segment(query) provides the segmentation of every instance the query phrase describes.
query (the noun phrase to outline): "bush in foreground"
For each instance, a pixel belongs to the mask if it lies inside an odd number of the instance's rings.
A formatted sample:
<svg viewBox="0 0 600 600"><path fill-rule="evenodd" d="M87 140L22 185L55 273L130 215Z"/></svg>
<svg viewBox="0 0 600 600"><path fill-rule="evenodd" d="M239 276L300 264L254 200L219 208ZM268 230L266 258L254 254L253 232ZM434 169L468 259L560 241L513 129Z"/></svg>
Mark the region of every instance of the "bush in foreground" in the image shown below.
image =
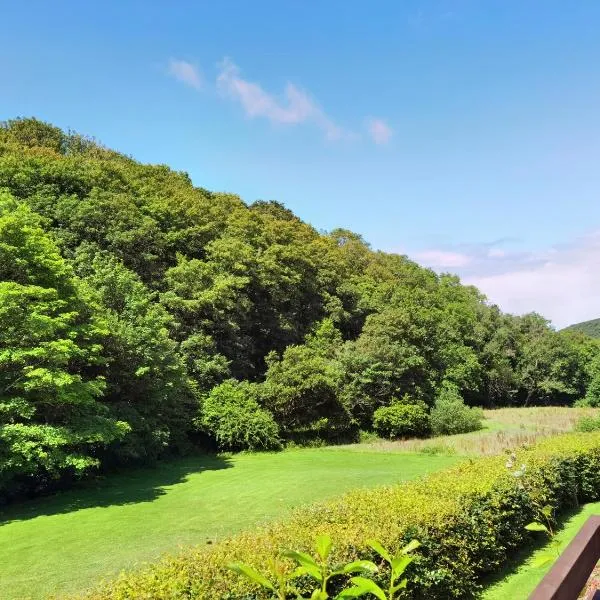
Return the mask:
<svg viewBox="0 0 600 600"><path fill-rule="evenodd" d="M176 598L244 600L265 598L261 591L226 568L230 562L242 562L260 569L287 548L310 551L316 535L329 535L336 543L331 563L340 564L359 559L378 559L367 547L367 539L377 539L394 553L415 538L422 543L419 554L410 568L408 598L466 599L477 596L482 576L498 570L517 549L527 544L534 535L523 528L537 517L539 506L550 505L553 515L574 504L597 500L600 496L600 433L564 435L545 440L528 450L521 450L512 461L520 467L518 473L507 467L506 458L501 456L472 460L419 481L373 489L359 489L333 501L298 510L288 521L271 525L260 530L241 534L212 547L191 549L178 556L169 557L144 570L128 574L88 596L89 600L111 600L172 599ZM389 574L382 569L381 584Z"/></svg>
<svg viewBox="0 0 600 600"><path fill-rule="evenodd" d="M416 404L393 403L389 406L381 407L376 410L373 417L373 426L378 435L390 439L413 436L424 436L429 432L430 428L429 416L424 403Z"/></svg>
<svg viewBox="0 0 600 600"><path fill-rule="evenodd" d="M484 416L482 409L475 407L470 407L466 406L463 400L454 386L446 384L442 388L430 415L431 425L432 432L436 435L451 435L470 432L481 429Z"/></svg>

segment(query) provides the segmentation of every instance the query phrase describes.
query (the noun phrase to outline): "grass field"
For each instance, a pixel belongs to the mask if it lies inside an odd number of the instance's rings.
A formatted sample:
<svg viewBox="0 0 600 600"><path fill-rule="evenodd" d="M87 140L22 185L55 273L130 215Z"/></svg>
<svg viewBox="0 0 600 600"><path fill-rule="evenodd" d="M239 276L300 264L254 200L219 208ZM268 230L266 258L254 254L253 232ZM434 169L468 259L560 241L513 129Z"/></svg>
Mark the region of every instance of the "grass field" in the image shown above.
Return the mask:
<svg viewBox="0 0 600 600"><path fill-rule="evenodd" d="M492 579L483 595L481 600L515 600L527 598L552 566L551 562L543 567L535 567L536 560L549 551L549 545L541 543L537 548L522 553L502 572ZM563 551L577 533L589 516L600 513L600 502L587 504L568 515L556 535L561 544L557 548L559 552ZM540 533L540 542L544 541L545 537Z"/></svg>
<svg viewBox="0 0 600 600"><path fill-rule="evenodd" d="M11 507L0 512L0 600L40 599L52 594L78 592L123 569L129 569L190 544L206 544L272 519L283 518L295 507L337 495L357 487L367 487L409 480L454 464L464 456L495 453L570 429L581 416L591 412L585 409L535 408L487 411L484 431L433 439L392 442L380 440L354 445L259 454L243 454L230 457L198 456L163 463L156 468L130 471L88 484L84 487ZM510 595L513 576L506 574L506 581L493 590L509 589L508 595L488 596L495 599L526 597ZM537 582L541 574L524 568L522 585Z"/></svg>
<svg viewBox="0 0 600 600"><path fill-rule="evenodd" d="M393 453L355 452L325 449L305 449L272 454L250 454L224 458L200 456L163 464L157 469L139 470L112 477L86 489L71 491L19 505L0 514L0 599L43 598L50 594L76 591L92 586L98 579L156 558L165 551L175 551L182 545L209 543L232 533L270 519L282 517L294 507L341 493L353 488L408 480L456 463L457 457Z"/></svg>

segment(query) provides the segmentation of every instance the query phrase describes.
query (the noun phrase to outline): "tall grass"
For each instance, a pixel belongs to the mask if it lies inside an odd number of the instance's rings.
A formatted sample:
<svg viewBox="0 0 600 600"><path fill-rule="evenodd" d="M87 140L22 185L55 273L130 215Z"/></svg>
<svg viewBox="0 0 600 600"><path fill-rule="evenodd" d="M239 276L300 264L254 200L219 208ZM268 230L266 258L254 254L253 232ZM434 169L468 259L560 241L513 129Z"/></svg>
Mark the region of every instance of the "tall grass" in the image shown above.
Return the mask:
<svg viewBox="0 0 600 600"><path fill-rule="evenodd" d="M484 411L484 428L480 431L464 434L423 439L413 439L393 441L383 440L375 440L348 447L362 450L369 448L375 451L406 452L420 452L434 454L495 455L507 450L530 445L541 439L573 430L576 423L583 417L600 417L600 409L560 407L532 407L530 408L504 408Z"/></svg>

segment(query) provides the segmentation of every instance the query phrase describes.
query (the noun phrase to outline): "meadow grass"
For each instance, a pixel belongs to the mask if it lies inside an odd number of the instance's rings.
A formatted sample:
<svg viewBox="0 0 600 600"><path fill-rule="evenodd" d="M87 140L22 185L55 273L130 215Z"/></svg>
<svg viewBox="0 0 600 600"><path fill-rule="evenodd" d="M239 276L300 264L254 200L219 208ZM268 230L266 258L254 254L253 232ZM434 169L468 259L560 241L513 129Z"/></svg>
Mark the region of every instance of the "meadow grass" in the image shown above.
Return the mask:
<svg viewBox="0 0 600 600"><path fill-rule="evenodd" d="M15 506L0 513L0 599L44 598L51 594L74 592L88 588L99 580L156 559L165 552L177 552L181 546L212 543L226 536L276 518L284 518L294 507L332 497L358 487L369 487L412 479L457 463L456 457L378 453L332 452L327 449L304 449L279 453L243 454L231 457L197 456L160 464L157 468L131 471L89 484L84 487Z"/></svg>
<svg viewBox="0 0 600 600"><path fill-rule="evenodd" d="M574 425L584 416L600 416L600 409L559 407L532 407L530 408L504 408L484 411L485 418L482 430L464 434L423 439L413 439L393 441L378 439L359 444L343 447L359 451L372 450L380 452L418 452L432 455L439 454L480 455L495 455L514 448L530 445L543 438L573 430Z"/></svg>

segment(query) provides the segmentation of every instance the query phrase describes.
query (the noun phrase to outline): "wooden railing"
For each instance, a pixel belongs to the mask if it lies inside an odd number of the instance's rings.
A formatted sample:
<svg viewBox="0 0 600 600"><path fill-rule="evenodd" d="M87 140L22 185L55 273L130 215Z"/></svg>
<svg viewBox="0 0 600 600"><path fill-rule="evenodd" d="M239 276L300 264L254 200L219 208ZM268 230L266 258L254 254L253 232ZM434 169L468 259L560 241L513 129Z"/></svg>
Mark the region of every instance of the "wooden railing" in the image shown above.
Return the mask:
<svg viewBox="0 0 600 600"><path fill-rule="evenodd" d="M531 595L528 600L576 600L588 581L589 577L600 558L600 516L592 516L587 521ZM596 592L595 598L600 598L600 594Z"/></svg>

